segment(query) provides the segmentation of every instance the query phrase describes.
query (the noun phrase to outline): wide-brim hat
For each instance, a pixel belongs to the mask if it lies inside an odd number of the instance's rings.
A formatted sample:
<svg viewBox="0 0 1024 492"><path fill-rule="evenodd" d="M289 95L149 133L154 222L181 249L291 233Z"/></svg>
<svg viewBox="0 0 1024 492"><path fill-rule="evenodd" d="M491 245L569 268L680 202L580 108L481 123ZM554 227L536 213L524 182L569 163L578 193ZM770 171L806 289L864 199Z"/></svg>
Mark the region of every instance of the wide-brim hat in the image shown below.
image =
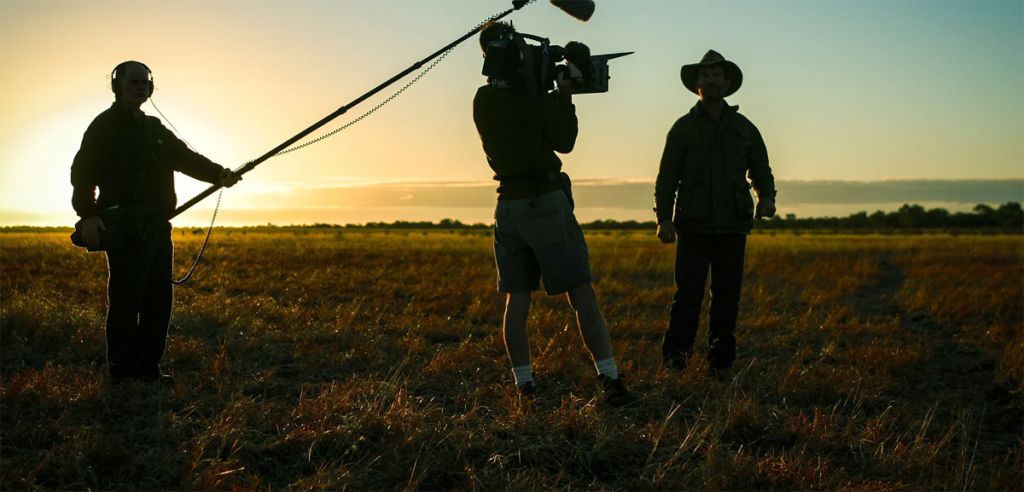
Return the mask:
<svg viewBox="0 0 1024 492"><path fill-rule="evenodd" d="M742 73L738 66L734 63L725 59L721 54L713 50L709 50L704 56L699 63L686 65L682 66L680 73L681 80L685 87L694 94L699 94L698 89L696 84L698 71L699 67L708 67L716 65L721 65L725 73L725 77L731 81L730 86L724 96L727 97L736 92L742 84Z"/></svg>

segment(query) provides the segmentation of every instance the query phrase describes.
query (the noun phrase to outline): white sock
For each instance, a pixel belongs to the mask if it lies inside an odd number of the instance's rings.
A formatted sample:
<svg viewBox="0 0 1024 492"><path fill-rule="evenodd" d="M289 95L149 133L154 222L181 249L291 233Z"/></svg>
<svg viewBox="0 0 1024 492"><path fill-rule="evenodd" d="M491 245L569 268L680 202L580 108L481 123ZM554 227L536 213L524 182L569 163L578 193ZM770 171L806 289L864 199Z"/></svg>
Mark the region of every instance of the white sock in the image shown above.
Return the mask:
<svg viewBox="0 0 1024 492"><path fill-rule="evenodd" d="M595 361L595 365L599 374L604 375L611 379L618 379L618 374L614 359L613 357L608 359L601 360L599 361Z"/></svg>
<svg viewBox="0 0 1024 492"><path fill-rule="evenodd" d="M517 386L521 387L529 383L534 382L532 374L532 368L530 364L521 366L513 367L513 371Z"/></svg>

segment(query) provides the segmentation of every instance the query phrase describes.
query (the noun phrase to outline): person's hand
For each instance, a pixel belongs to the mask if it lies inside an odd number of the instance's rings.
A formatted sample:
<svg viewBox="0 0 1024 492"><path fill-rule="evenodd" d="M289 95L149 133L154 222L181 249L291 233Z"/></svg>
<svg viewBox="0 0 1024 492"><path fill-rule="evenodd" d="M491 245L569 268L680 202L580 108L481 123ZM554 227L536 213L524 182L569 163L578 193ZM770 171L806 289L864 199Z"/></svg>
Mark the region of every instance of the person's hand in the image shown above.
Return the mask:
<svg viewBox="0 0 1024 492"><path fill-rule="evenodd" d="M771 218L775 216L776 210L775 201L773 197L767 196L759 196L755 211L755 219L767 218Z"/></svg>
<svg viewBox="0 0 1024 492"><path fill-rule="evenodd" d="M569 75L567 78L563 71L558 71L556 77L556 84L560 93L572 94L573 90L573 78L580 78L582 75L578 68L569 62L566 66L569 68Z"/></svg>
<svg viewBox="0 0 1024 492"><path fill-rule="evenodd" d="M230 188L231 187L238 182L242 180L242 177L235 175L233 171L227 168L223 168L220 174L220 184L221 186Z"/></svg>
<svg viewBox="0 0 1024 492"><path fill-rule="evenodd" d="M663 221L657 225L657 237L664 243L674 243L676 239L676 233L674 225L671 221Z"/></svg>
<svg viewBox="0 0 1024 492"><path fill-rule="evenodd" d="M92 216L82 221L82 238L89 249L98 249L100 245L99 230L107 231L105 225L99 216Z"/></svg>

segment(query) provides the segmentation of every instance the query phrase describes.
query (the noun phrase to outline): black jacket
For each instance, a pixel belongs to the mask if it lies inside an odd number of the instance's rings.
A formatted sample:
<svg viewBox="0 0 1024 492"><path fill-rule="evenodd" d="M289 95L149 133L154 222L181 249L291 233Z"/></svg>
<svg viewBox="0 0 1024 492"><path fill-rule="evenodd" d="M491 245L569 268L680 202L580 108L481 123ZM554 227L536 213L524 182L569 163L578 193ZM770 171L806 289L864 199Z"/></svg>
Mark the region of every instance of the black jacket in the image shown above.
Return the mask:
<svg viewBox="0 0 1024 492"><path fill-rule="evenodd" d="M74 188L72 204L77 214L82 218L94 216L98 211L115 206L123 207L135 205L152 206L160 216L167 216L175 209L177 202L174 186L173 171L178 171L199 180L211 183L219 182L219 175L223 168L201 155L192 151L155 117L143 115L137 120L132 111L116 101L111 107L96 117L85 132L81 146L74 159L71 169L71 181Z"/></svg>
<svg viewBox="0 0 1024 492"><path fill-rule="evenodd" d="M753 223L754 203L749 191L751 186L761 194L775 195L775 183L764 142L757 128L738 111L738 106L725 106L717 123L699 101L691 110L674 124L668 135L661 162L655 190L655 209L659 223L672 219L679 233L686 234L750 233Z"/></svg>
<svg viewBox="0 0 1024 492"><path fill-rule="evenodd" d="M533 181L529 179L509 184L506 179L541 172L552 172L556 174L561 171L562 163L555 153L568 153L573 150L578 134L578 121L570 93L555 92L545 95L538 101L530 97L526 91L485 85L479 88L473 100L473 116L488 162L494 173L494 180L505 181L497 190L500 199L514 199L534 196L561 189L560 183L556 181Z"/></svg>

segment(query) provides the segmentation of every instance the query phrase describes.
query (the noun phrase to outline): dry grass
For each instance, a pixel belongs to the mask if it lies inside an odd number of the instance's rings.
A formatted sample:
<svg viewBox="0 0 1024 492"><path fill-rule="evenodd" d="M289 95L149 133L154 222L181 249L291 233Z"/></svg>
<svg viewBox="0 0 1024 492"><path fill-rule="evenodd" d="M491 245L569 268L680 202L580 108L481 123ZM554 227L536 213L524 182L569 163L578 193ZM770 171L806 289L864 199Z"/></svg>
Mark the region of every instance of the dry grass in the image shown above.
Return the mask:
<svg viewBox="0 0 1024 492"><path fill-rule="evenodd" d="M134 383L111 387L104 378L105 260L72 247L64 234L5 234L0 237L0 465L2 489L199 490L252 489L643 489L1010 490L1024 487L1022 373L1024 310L1024 248L1020 236L751 236L739 329L738 379L727 386L707 380L700 360L679 376L660 368L660 336L666 327L674 250L645 233L590 232L592 266L619 363L632 388L646 397L642 408L617 412L601 408L597 381L564 299L536 296L529 327L540 396L534 403L517 399L500 335L502 298L496 293L489 235L478 232L354 232L249 234L219 229L194 282L178 290L166 362L179 383L166 389ZM176 236L179 266L196 250L201 236Z"/></svg>

